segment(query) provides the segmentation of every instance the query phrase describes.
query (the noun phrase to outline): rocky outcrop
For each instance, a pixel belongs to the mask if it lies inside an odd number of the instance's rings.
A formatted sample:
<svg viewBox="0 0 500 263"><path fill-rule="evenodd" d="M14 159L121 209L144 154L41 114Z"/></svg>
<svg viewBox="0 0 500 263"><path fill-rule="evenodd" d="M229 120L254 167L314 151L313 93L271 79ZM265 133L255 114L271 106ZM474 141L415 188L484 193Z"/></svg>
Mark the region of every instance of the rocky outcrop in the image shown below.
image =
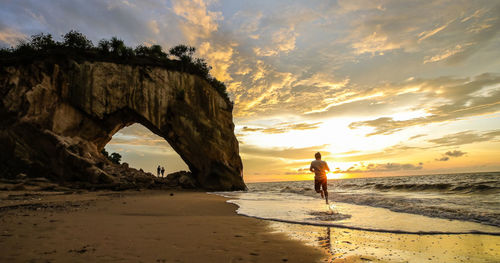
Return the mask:
<svg viewBox="0 0 500 263"><path fill-rule="evenodd" d="M118 130L138 122L166 140L188 165L197 184L205 189L218 190L240 190L245 188L242 176L242 165L232 119L232 105L205 81L195 75L149 66L136 66L106 62L74 61L65 59L57 62L36 62L12 66L2 66L0 70L0 170L0 176L5 178L14 177L22 173L32 177L43 177L62 182L90 182L94 184L107 184L120 182L120 175L113 166L100 152Z"/></svg>

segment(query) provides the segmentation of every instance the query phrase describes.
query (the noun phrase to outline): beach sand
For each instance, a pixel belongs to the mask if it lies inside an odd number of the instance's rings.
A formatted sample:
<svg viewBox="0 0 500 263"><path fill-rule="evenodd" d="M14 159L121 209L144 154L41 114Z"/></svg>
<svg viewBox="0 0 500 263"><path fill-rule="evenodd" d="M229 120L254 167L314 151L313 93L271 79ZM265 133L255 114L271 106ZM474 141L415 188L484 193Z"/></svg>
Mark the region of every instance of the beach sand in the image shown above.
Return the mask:
<svg viewBox="0 0 500 263"><path fill-rule="evenodd" d="M339 228L310 226L267 221L236 215L236 206L225 202L226 198L200 192L133 191L129 192L82 192L78 193L36 192L0 192L0 262L498 262L500 258L500 237L480 235L414 235L372 232Z"/></svg>
<svg viewBox="0 0 500 263"><path fill-rule="evenodd" d="M356 230L344 228L314 226L276 222L271 222L271 227L289 236L293 239L300 240L311 246L322 248L326 256L321 261L326 262L339 263L346 262L445 262L500 262L500 236L469 234L439 234L435 235L405 234Z"/></svg>
<svg viewBox="0 0 500 263"><path fill-rule="evenodd" d="M235 213L236 206L225 202L226 198L200 192L145 191L120 193L114 192L100 192L66 193L0 192L1 201L0 216L0 262L317 262L324 256L322 251L292 239L282 233L273 233L266 221L240 216Z"/></svg>

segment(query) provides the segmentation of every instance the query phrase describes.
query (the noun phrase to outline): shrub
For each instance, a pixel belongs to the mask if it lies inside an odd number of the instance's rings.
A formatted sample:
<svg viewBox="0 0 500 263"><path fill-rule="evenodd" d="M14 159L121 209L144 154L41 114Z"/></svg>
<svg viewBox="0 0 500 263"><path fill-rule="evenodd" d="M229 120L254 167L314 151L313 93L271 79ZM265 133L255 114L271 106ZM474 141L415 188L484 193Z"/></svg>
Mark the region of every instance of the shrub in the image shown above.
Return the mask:
<svg viewBox="0 0 500 263"><path fill-rule="evenodd" d="M98 46L97 48L100 53L105 54L109 54L111 49L111 43L110 41L105 39L101 39L98 44Z"/></svg>
<svg viewBox="0 0 500 263"><path fill-rule="evenodd" d="M120 164L121 160L121 156L122 157L119 153L113 152L109 157L109 161L110 159L113 163L117 164Z"/></svg>
<svg viewBox="0 0 500 263"><path fill-rule="evenodd" d="M82 50L88 50L92 48L93 46L92 42L86 38L86 36L79 32L74 30L71 30L63 36L64 42L61 44L65 47Z"/></svg>
<svg viewBox="0 0 500 263"><path fill-rule="evenodd" d="M122 156L118 153L114 152L109 155L107 151L104 149L102 149L101 153L109 160L114 163L116 164L120 164Z"/></svg>
<svg viewBox="0 0 500 263"><path fill-rule="evenodd" d="M191 62L192 60L192 56L195 52L197 50L193 47L180 44L170 49L169 50L169 54L174 56L178 58L180 60L184 62Z"/></svg>
<svg viewBox="0 0 500 263"><path fill-rule="evenodd" d="M29 44L32 48L38 51L53 48L57 46L56 42L52 39L52 35L50 34L45 34L42 33L31 36L31 40Z"/></svg>
<svg viewBox="0 0 500 263"><path fill-rule="evenodd" d="M116 37L112 37L110 41L111 50L111 53L117 56L121 56L125 51L126 47L123 41L124 40L119 39Z"/></svg>

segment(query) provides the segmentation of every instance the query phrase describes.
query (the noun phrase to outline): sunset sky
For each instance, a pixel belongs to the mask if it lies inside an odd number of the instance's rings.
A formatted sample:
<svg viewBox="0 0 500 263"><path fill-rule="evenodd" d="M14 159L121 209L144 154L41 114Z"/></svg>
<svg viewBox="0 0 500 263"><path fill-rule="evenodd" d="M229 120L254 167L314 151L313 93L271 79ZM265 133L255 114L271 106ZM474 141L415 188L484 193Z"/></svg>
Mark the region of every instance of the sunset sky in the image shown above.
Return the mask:
<svg viewBox="0 0 500 263"><path fill-rule="evenodd" d="M3 0L0 9L0 46L8 47L41 31L58 37L72 29L85 33L95 44L101 39L119 36L128 46L159 44L166 49L181 43L197 46L196 56L205 58L213 67L212 74L227 84L231 99L235 101L234 120L244 166L244 177L246 182L313 179L308 169L315 152L320 151L335 173L332 177L388 176L500 170L500 1L406 1L374 0L302 1L170 0L113 1L93 0L78 1L58 0L47 1ZM164 140L138 124L119 131L106 147L111 152L120 152L131 166L153 172L157 164L163 164L169 172L187 168Z"/></svg>

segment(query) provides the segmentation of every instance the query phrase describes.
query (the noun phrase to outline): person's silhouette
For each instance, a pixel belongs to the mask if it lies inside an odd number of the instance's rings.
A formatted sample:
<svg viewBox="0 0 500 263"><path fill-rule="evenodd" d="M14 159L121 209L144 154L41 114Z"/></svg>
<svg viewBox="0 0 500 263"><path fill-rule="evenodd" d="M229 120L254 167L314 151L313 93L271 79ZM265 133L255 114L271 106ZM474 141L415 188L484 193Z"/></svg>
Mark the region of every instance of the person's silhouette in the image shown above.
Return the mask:
<svg viewBox="0 0 500 263"><path fill-rule="evenodd" d="M329 169L327 162L321 160L321 155L318 151L315 155L316 160L312 161L310 167L310 171L315 173L315 178L314 183L316 192L321 194L321 197L326 199L326 203L328 204L328 200L327 181L326 171L330 171L330 167Z"/></svg>

